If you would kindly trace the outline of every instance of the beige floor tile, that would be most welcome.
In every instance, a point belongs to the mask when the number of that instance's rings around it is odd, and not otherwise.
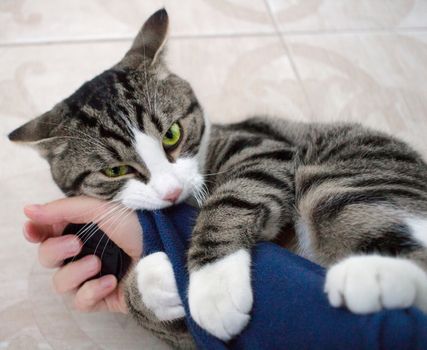
[[[427,27],[427,1],[423,0],[395,0],[391,1],[369,0],[307,0],[303,1],[285,0],[266,0],[270,5],[273,12],[282,31],[308,31],[368,29],[373,29],[419,27]]]
[[[427,142],[425,136],[427,132],[427,70],[425,62],[427,62],[427,34],[417,33],[404,35],[341,35],[285,37],[290,46],[293,58],[310,100],[311,105],[316,114],[316,121],[356,121],[388,132],[407,140],[427,157]]]
[[[275,115],[300,120],[306,120],[311,113],[303,92],[296,78],[280,41],[276,38],[258,38],[232,38],[193,40],[173,40],[170,47],[170,64],[180,74],[191,82],[197,95],[201,101],[207,114],[212,121],[222,123],[237,121],[249,116],[259,114]]]
[[[273,33],[274,29],[263,0],[220,0],[216,1],[206,0],[125,0],[121,1],[107,0],[78,0],[74,1],[62,0],[46,0],[30,1],[22,0],[18,1],[6,1],[0,2],[0,43],[29,42],[116,38],[132,38],[148,16],[159,8],[165,6],[169,12],[171,20],[171,32],[174,36],[179,35],[200,35],[250,33]]]

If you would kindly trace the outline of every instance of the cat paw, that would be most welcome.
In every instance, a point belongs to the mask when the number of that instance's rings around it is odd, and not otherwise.
[[[136,267],[138,289],[141,295],[143,302],[147,308],[151,310],[160,321],[168,321],[184,317],[185,313],[177,288],[172,266],[167,256],[164,252],[157,252],[142,258],[138,263]]]
[[[325,291],[332,306],[337,307],[345,306],[351,311],[358,314],[365,314],[374,312],[384,309],[395,309],[416,306],[427,312],[427,274],[413,262],[404,259],[374,255],[370,256],[359,256],[351,257],[331,267],[326,276]]]
[[[245,250],[242,249],[213,263],[208,264],[195,271],[190,273],[189,295],[189,305],[191,316],[198,325],[221,340],[227,341],[242,331],[248,323],[250,318],[249,313],[252,307],[253,299],[250,278],[250,254]]]

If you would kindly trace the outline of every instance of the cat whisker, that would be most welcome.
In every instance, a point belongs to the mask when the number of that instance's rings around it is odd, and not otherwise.
[[[154,91],[154,108],[156,112],[157,110],[157,99],[158,89],[157,91],[158,85],[158,80],[156,80]]]
[[[105,211],[103,211],[103,210],[92,219],[92,222],[96,223],[101,220],[106,216],[113,212],[115,210],[120,206],[120,203],[118,202],[108,201],[110,202],[103,203],[93,209],[93,211],[103,209],[106,207],[110,206],[112,206]]]
[[[131,137],[134,138],[134,133],[133,129],[137,129],[138,127],[137,123],[135,120],[135,125],[132,125],[132,121],[131,121],[130,117],[128,118],[123,118],[125,122],[128,129],[128,132]]]
[[[70,133],[76,133],[83,136],[83,138],[77,138],[81,141],[86,142],[90,144],[95,147],[99,147],[103,149],[108,149],[108,146],[103,143],[99,140],[96,139],[90,135],[79,130],[75,128],[75,129],[70,128],[64,125],[61,125],[62,128],[67,131],[70,131]],[[52,123],[41,121],[39,122],[42,124],[48,125],[59,126],[60,124],[58,123]],[[55,138],[68,137],[73,137],[68,135],[63,135],[65,136],[55,136]]]
[[[102,210],[106,207],[115,205],[121,201],[118,199],[114,199],[104,202],[102,202],[98,205],[86,212],[85,213],[84,215],[87,216],[89,214],[91,214],[99,210],[100,212],[101,210],[102,212],[96,215],[100,215],[104,212],[103,211]],[[68,217],[71,221],[78,218],[82,217],[83,215],[74,215],[72,216],[68,216]]]
[[[106,248],[109,242],[113,237],[116,233],[121,224],[133,213],[133,212],[134,211],[127,208],[128,210],[122,213],[120,218],[117,222],[116,226],[109,236],[107,236],[107,241],[105,244],[100,257],[101,261],[102,261],[105,251]]]
[[[207,186],[206,186],[204,182],[200,183],[199,181],[195,181],[194,178],[188,180],[188,182],[194,190],[193,189],[193,194],[195,199],[199,206],[202,206],[208,194]]]
[[[96,228],[97,224],[103,220],[106,216],[110,215],[120,207],[119,203],[118,205],[115,206],[111,208],[106,212],[100,214],[95,217],[91,223],[88,223],[83,226],[75,235],[75,239],[77,240],[81,238],[84,239],[83,246],[87,241],[93,234],[96,230]]]
[[[145,88],[146,100],[149,106],[150,112],[152,113],[154,112],[151,105],[151,99],[149,95],[148,81],[147,70],[146,64],[144,64],[143,67],[145,84]],[[146,55],[145,50],[145,45],[143,48],[143,52],[144,56]],[[148,95],[148,99],[147,97]]]
[[[99,222],[98,224],[94,224],[94,226],[92,226],[91,232],[87,234],[87,236],[83,242],[83,245],[85,245],[93,236],[97,230],[98,228],[103,231],[103,228],[106,224],[108,222],[115,218],[115,215],[116,213],[113,214],[103,222]],[[73,257],[72,261],[74,261],[75,257]]]
[[[105,221],[105,222],[100,223],[100,227],[101,227],[104,229],[109,229],[115,222],[117,218],[117,216],[119,216],[124,212],[131,209],[123,206],[120,208],[112,214],[110,222]]]
[[[114,213],[115,217],[114,221],[109,224],[109,227],[113,226],[119,219],[122,215],[122,214],[127,212],[129,209],[125,207],[122,207],[118,212]],[[96,254],[98,248],[104,236],[106,236],[105,232],[103,229],[103,234],[96,246],[95,249],[94,253]],[[107,237],[108,239],[108,234]],[[108,244],[108,241],[107,242]]]
[[[226,173],[231,171],[235,169],[237,167],[231,167],[233,168],[229,168],[223,171],[221,171],[214,173],[206,173],[202,174],[203,177],[208,176],[215,176],[217,175]]]
[[[114,219],[115,215],[122,210],[123,207],[120,205],[118,205],[115,207],[93,223],[100,229],[101,229],[101,227],[106,225],[106,223],[107,223],[113,219]],[[91,232],[91,236],[93,233],[94,232]],[[95,230],[96,232],[96,227]]]

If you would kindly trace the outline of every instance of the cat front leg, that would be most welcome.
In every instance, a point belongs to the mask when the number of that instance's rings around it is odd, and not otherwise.
[[[249,315],[252,308],[253,300],[252,290],[250,278],[250,266],[251,260],[249,251],[246,249],[239,249],[239,250],[213,262],[194,270],[190,273],[189,292],[189,304],[190,312],[193,318],[200,326],[220,339],[227,341],[240,332],[248,324],[250,317]]]
[[[142,258],[138,263],[136,267],[136,277],[138,289],[144,304],[160,321],[169,321],[181,318],[185,316],[185,312],[178,291],[175,278],[170,260],[164,252],[157,252]]]
[[[245,201],[239,201],[228,207],[229,200],[219,197],[218,200],[210,197],[199,215],[193,233],[188,258],[188,264],[190,272],[188,297],[191,316],[197,324],[218,338],[225,341],[229,340],[243,330],[249,321],[253,302],[253,298],[251,282],[251,260],[250,251],[255,241],[253,230],[255,226],[255,214],[253,208]],[[236,207],[239,202],[241,207]]]
[[[295,200],[293,162],[294,149],[283,141],[272,140],[263,134],[270,126],[256,120],[248,123],[249,130],[263,130],[262,135],[234,134],[222,134],[213,144],[206,163],[207,172],[216,174],[209,182],[209,195],[202,207],[193,230],[188,256],[189,280],[188,294],[190,313],[195,322],[210,333],[225,341],[229,340],[241,332],[249,322],[254,301],[251,280],[251,254],[253,246],[260,240],[273,240],[281,230],[291,224],[295,216]]]
[[[219,191],[208,199],[200,213],[195,226],[189,251],[188,264],[190,273],[188,297],[191,316],[200,326],[218,338],[225,341],[229,340],[242,331],[249,322],[253,301],[253,295],[251,283],[251,249],[258,240],[270,238],[278,232],[287,216],[281,214],[282,207],[268,198],[257,196],[257,189],[260,193],[262,189],[254,186],[250,192],[222,195],[223,191]]]

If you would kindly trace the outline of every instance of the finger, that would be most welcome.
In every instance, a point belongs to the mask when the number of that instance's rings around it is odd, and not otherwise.
[[[91,221],[97,214],[97,209],[102,210],[109,210],[107,209],[102,209],[112,205],[94,198],[86,197],[77,197],[65,198],[50,202],[43,205],[29,205],[24,208],[25,215],[33,221],[39,224],[51,225],[54,224],[61,224],[65,222],[72,223],[86,223]]]
[[[40,225],[64,225],[64,223],[83,223],[96,222],[112,241],[122,248],[128,255],[134,258],[140,257],[141,249],[141,237],[142,231],[137,216],[134,212],[123,210],[124,207],[92,198],[80,196],[80,197],[65,198],[43,205],[39,205],[27,206],[24,210],[26,215],[34,222]],[[126,232],[132,232],[132,235],[120,234]]]
[[[85,311],[100,311],[105,310],[111,312],[119,312],[127,315],[128,311],[123,290],[118,284],[114,290],[102,299],[100,298],[104,295],[109,292],[102,293],[97,297],[95,297],[95,303],[92,307],[88,307],[84,308],[81,305],[78,300],[76,308],[80,308],[80,310]],[[89,283],[89,288],[91,288],[90,285]],[[86,282],[88,283],[92,281]]]
[[[29,221],[28,221],[24,224],[23,229],[23,234],[24,236],[27,240],[28,241],[32,243],[38,243],[42,242],[42,238],[46,235],[41,233],[41,231],[45,232],[49,231],[47,226],[45,230],[40,230],[40,228],[34,225],[35,224]]]
[[[112,293],[117,286],[117,279],[112,275],[107,275],[97,279],[86,282],[82,287],[80,287],[75,296],[74,304],[77,310],[88,312],[89,311],[98,311],[101,309],[105,309],[107,305],[106,305],[104,300],[108,295]]]
[[[53,283],[55,290],[59,293],[64,293],[72,290],[78,287],[85,281],[100,272],[101,267],[101,263],[98,257],[93,255],[89,255],[79,260],[74,261],[67,264],[55,272],[53,279]]]
[[[46,267],[51,268],[57,267],[61,265],[64,259],[77,255],[80,251],[82,246],[82,242],[74,235],[65,235],[65,236],[49,238],[39,245],[39,260],[42,266]]]
[[[123,284],[121,284],[110,294],[108,296],[104,298],[103,303],[105,306],[104,308],[110,311],[115,312],[120,312],[126,314],[128,313],[127,305],[126,304],[124,292],[122,288]]]
[[[42,225],[31,221],[27,221],[24,225],[23,232],[25,237],[29,242],[34,243],[39,243],[43,242],[50,237],[53,237],[61,235],[66,224]]]

